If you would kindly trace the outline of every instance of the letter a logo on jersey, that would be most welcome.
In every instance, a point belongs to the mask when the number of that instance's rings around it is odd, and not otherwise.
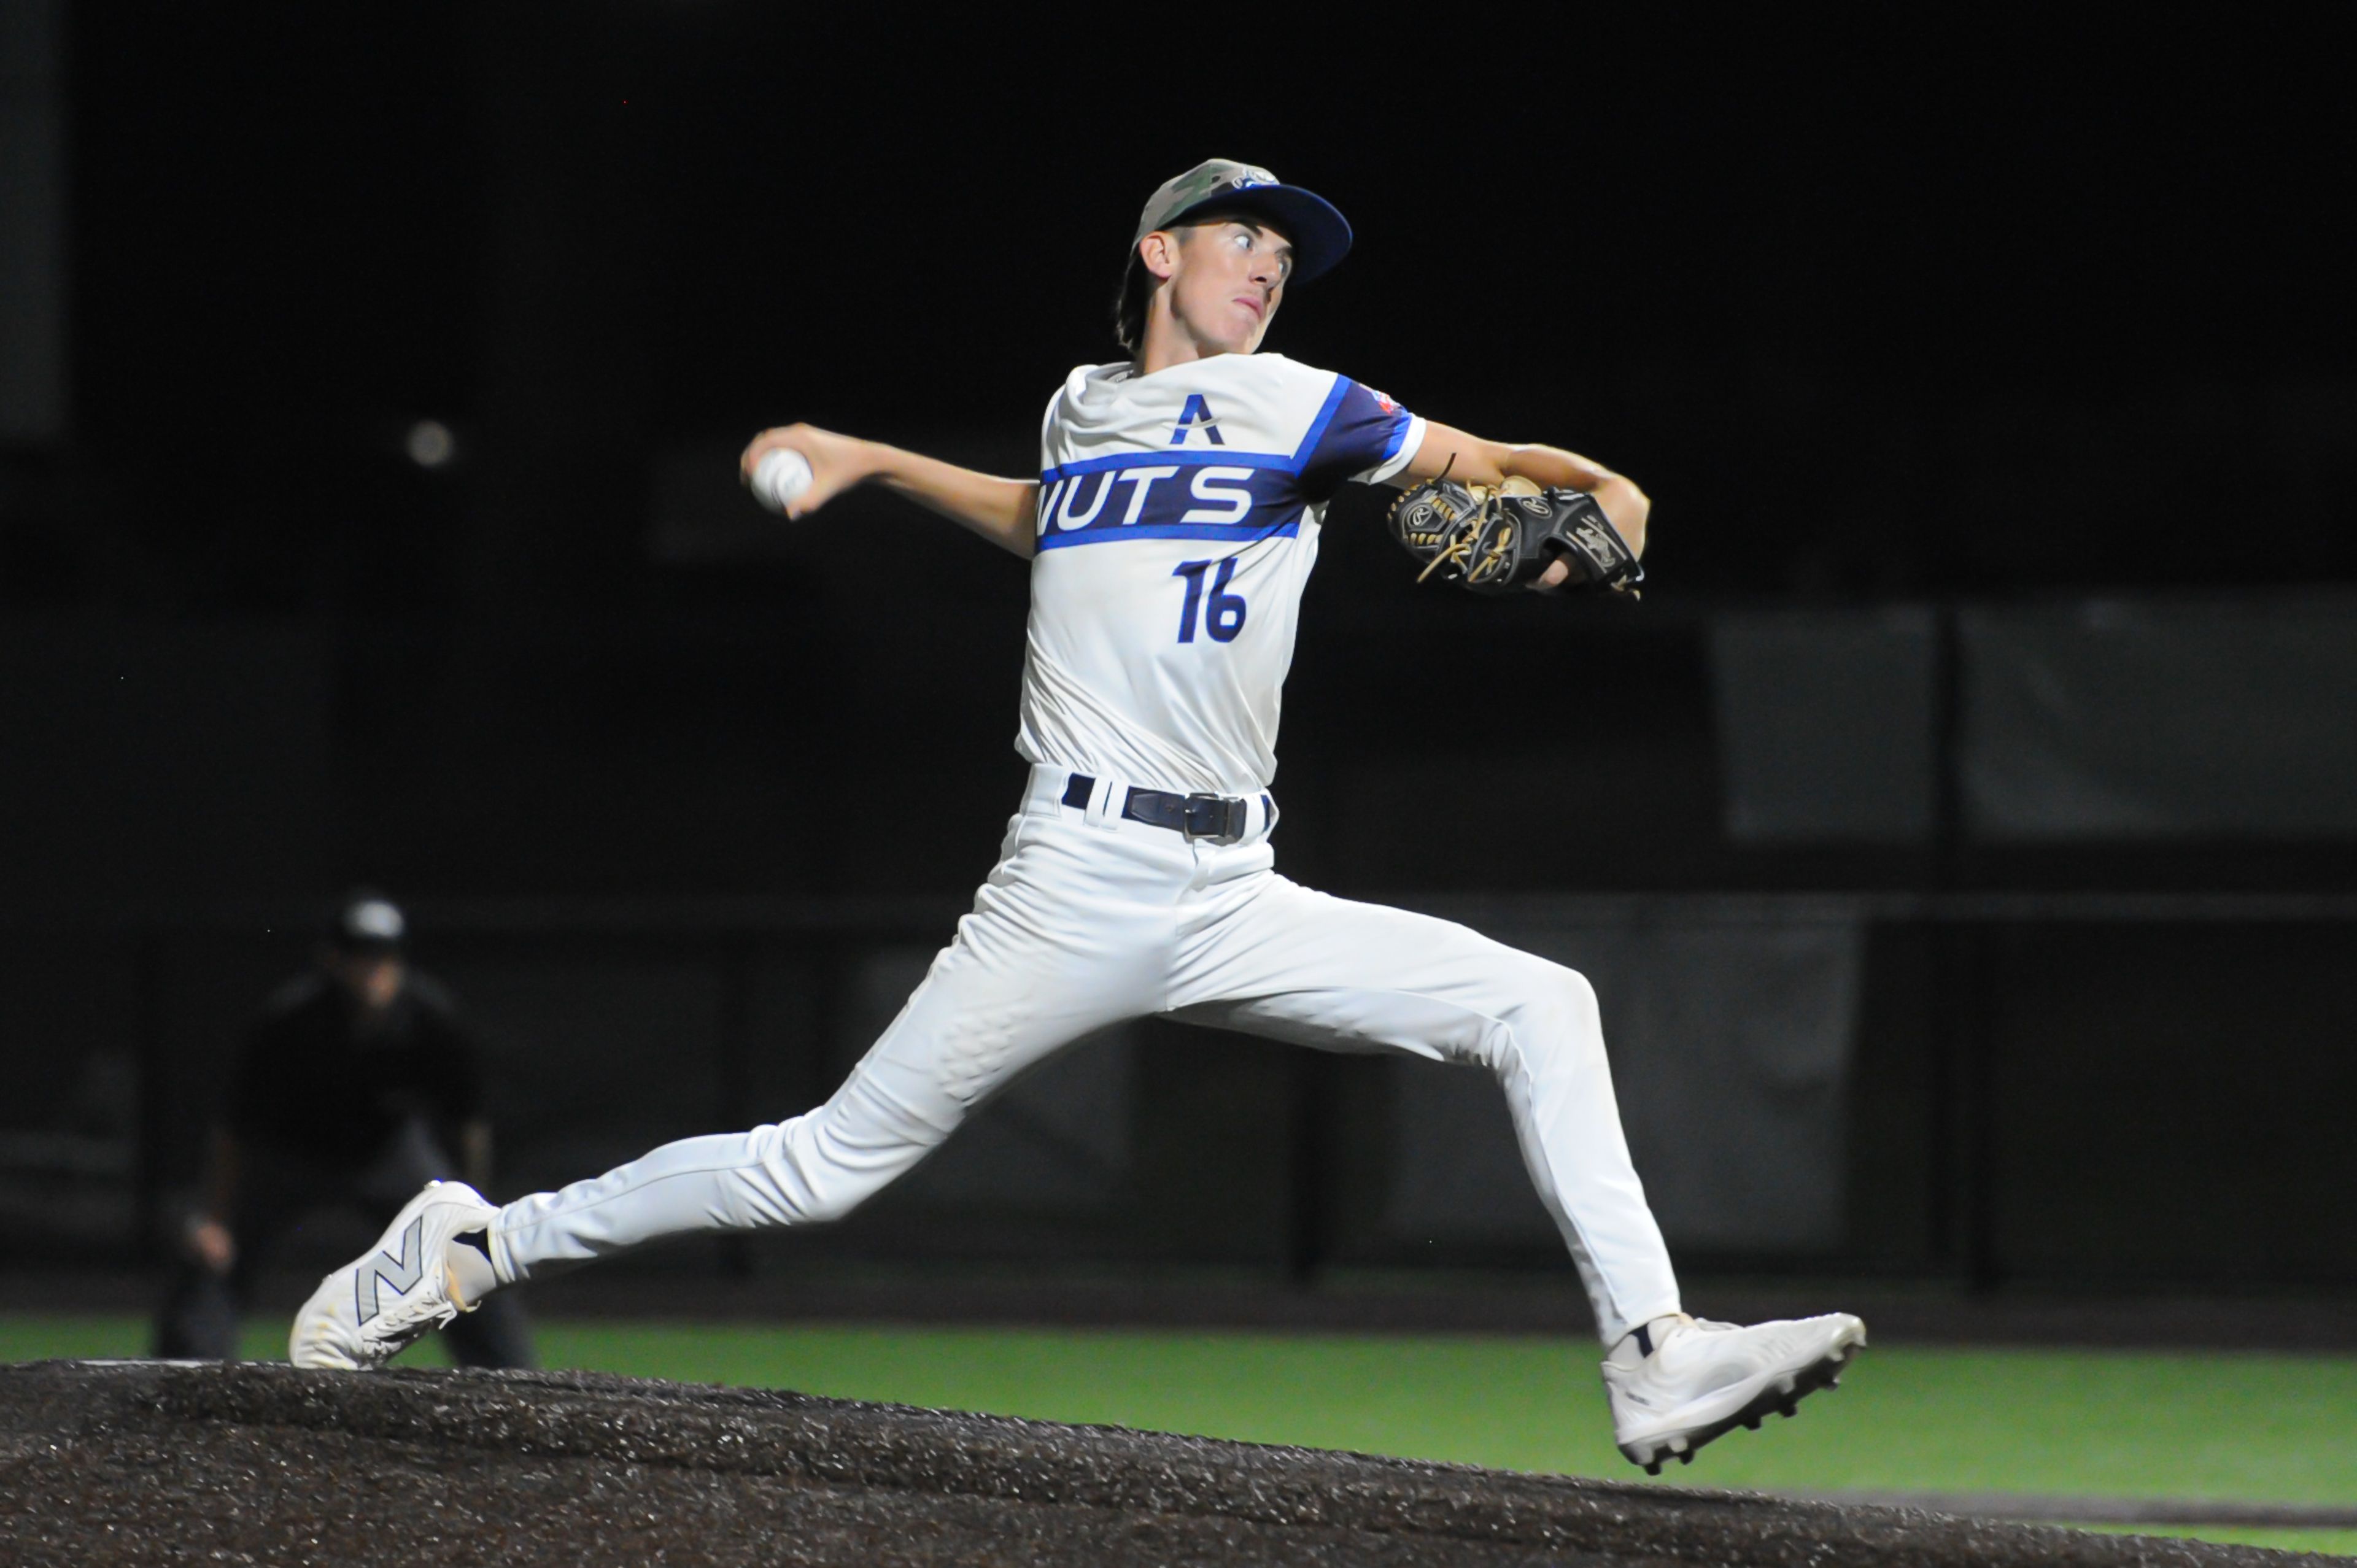
[[[1208,437],[1208,445],[1225,446],[1224,439],[1220,430],[1217,417],[1210,409],[1201,393],[1189,395],[1175,426],[1170,444],[1184,446],[1190,432],[1200,432]]]

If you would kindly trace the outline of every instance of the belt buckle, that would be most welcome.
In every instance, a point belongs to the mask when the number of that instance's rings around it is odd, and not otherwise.
[[[1238,843],[1243,836],[1248,814],[1247,803],[1241,799],[1222,797],[1208,793],[1189,793],[1184,800],[1182,810],[1182,832],[1189,842],[1206,841],[1223,845]],[[1207,824],[1199,829],[1199,822]]]

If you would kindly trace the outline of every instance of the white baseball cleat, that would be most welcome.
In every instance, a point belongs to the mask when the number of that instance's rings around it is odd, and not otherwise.
[[[1672,1456],[1689,1464],[1695,1450],[1739,1424],[1755,1430],[1770,1412],[1792,1417],[1800,1398],[1837,1383],[1844,1365],[1866,1344],[1865,1326],[1856,1316],[1837,1314],[1743,1326],[1684,1317],[1626,1337],[1601,1365],[1618,1444],[1624,1456],[1656,1475]]]
[[[452,1275],[447,1251],[454,1235],[485,1230],[500,1210],[462,1182],[437,1181],[430,1183],[398,1213],[373,1250],[328,1275],[295,1317],[288,1356],[296,1367],[375,1370],[425,1334],[480,1304],[465,1302]]]

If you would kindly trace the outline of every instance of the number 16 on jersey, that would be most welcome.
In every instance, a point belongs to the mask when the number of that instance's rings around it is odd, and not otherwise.
[[[1186,585],[1177,639],[1180,644],[1195,641],[1200,610],[1202,628],[1213,640],[1222,643],[1233,641],[1244,624],[1248,608],[1243,596],[1227,591],[1234,573],[1237,559],[1231,557],[1217,561],[1206,604],[1205,576],[1216,564],[1210,561],[1182,562],[1172,574],[1183,579]]]

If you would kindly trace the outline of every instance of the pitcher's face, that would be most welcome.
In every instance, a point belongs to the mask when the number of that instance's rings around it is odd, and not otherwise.
[[[1192,225],[1176,231],[1178,243],[1172,248],[1173,270],[1169,275],[1170,304],[1177,322],[1208,352],[1251,353],[1257,349],[1282,300],[1284,286],[1293,266],[1291,243],[1274,229],[1238,219]]]

